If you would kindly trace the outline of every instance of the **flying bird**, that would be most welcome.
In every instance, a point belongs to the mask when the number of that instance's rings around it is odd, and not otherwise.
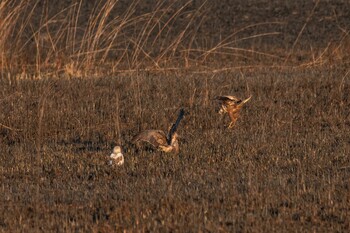
[[[145,130],[141,132],[132,139],[132,142],[138,146],[139,146],[141,142],[146,142],[150,144],[154,147],[159,149],[167,153],[170,152],[179,153],[179,145],[178,138],[179,136],[176,131],[178,126],[180,122],[184,116],[184,109],[181,109],[177,119],[175,123],[171,126],[167,135],[164,131],[160,130]]]
[[[124,157],[122,153],[121,148],[120,146],[115,146],[111,155],[110,156],[111,159],[110,164],[113,164],[114,163],[119,166],[124,164]]]
[[[236,122],[239,117],[239,114],[241,109],[244,105],[246,103],[250,100],[252,96],[244,100],[242,100],[234,96],[218,96],[214,98],[219,101],[221,105],[219,112],[219,114],[229,113],[228,114],[231,120],[230,125],[229,123],[228,128],[233,128]]]

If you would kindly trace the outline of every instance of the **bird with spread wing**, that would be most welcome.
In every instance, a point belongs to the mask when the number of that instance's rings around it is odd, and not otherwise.
[[[179,136],[176,131],[178,126],[180,122],[184,116],[184,109],[181,109],[177,119],[175,123],[172,126],[167,135],[164,131],[160,130],[145,130],[141,132],[132,139],[133,143],[139,146],[140,142],[146,142],[150,144],[154,147],[159,149],[167,153],[168,152],[172,152],[179,153],[179,145],[178,138]]]
[[[216,100],[220,102],[221,106],[219,112],[219,114],[223,114],[228,113],[229,116],[231,120],[230,125],[229,123],[228,128],[233,128],[236,122],[239,117],[239,114],[241,109],[244,105],[246,103],[250,100],[252,96],[244,100],[242,100],[234,96],[230,96],[226,95],[227,96],[219,96],[215,97]]]

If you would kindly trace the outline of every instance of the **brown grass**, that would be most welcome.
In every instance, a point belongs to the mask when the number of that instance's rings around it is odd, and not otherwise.
[[[349,228],[350,130],[349,75],[342,69],[315,69],[295,70],[263,69],[258,72],[230,72],[212,75],[178,73],[164,77],[144,75],[93,79],[73,79],[25,81],[10,83],[2,80],[0,121],[1,153],[1,200],[0,229],[5,232],[22,230],[28,232],[51,231],[135,231],[345,231]],[[174,156],[155,151],[138,151],[131,145],[130,139],[142,129],[167,129],[180,107],[184,107],[188,113],[178,129],[182,137],[180,155]],[[248,92],[254,96],[243,110],[234,130],[225,129],[228,121],[226,117],[220,118],[211,99],[218,94],[235,94],[241,97],[247,96]],[[126,165],[118,169],[108,165],[108,157],[114,145],[121,143],[125,151]]]
[[[136,0],[129,3],[127,7],[117,1],[112,0],[94,2],[93,6],[87,6],[88,3],[81,0],[68,4],[62,4],[62,8],[53,9],[51,1],[43,1],[31,0],[29,1],[3,1],[0,6],[2,36],[0,40],[1,70],[18,74],[22,71],[36,74],[37,77],[42,73],[58,76],[64,74],[75,77],[79,76],[108,74],[120,70],[154,68],[159,69],[184,60],[189,61],[195,52],[191,52],[193,44],[196,39],[196,31],[205,12],[204,7],[205,3],[195,10],[189,10],[190,0],[184,3],[177,1],[166,3],[162,1],[155,2],[152,10],[137,14],[140,2]]]
[[[349,229],[350,215],[350,121],[349,20],[350,5],[345,2],[299,2],[271,1],[271,3],[242,1],[238,4],[232,1],[157,1],[150,5],[147,1],[41,1],[37,0],[19,1],[4,0],[0,4],[0,70],[0,232],[171,232],[345,232]],[[179,155],[164,154],[153,150],[138,150],[130,142],[132,137],[145,128],[167,130],[182,106],[187,112],[179,128],[181,150]],[[213,97],[220,95],[236,95],[243,98],[251,94],[253,98],[243,109],[234,130],[227,130],[228,117],[218,115]],[[125,154],[125,165],[121,167],[110,166],[107,159],[116,144],[123,146]]]
[[[168,2],[158,1],[148,4],[141,1],[117,1],[113,0],[88,2],[84,1],[41,1],[37,0],[21,1],[4,0],[0,5],[0,27],[2,34],[0,41],[0,68],[3,78],[9,75],[19,78],[37,77],[78,77],[110,75],[127,71],[154,70],[158,71],[188,68],[199,70],[222,67],[222,63],[216,61],[224,61],[225,68],[239,67],[243,66],[280,65],[287,66],[294,65],[312,66],[329,64],[348,63],[349,31],[334,11],[331,16],[318,14],[329,7],[317,3],[307,5],[310,11],[294,18],[294,10],[286,17],[275,18],[272,11],[265,17],[258,17],[263,12],[256,12],[257,16],[252,18],[250,22],[243,23],[238,20],[232,20],[233,16],[238,19],[247,17],[241,9],[228,5],[223,8],[233,9],[231,13],[225,13],[220,4],[203,1],[196,2],[183,0],[177,0]],[[306,30],[321,31],[319,41],[309,40]],[[337,30],[331,31],[324,29],[324,21]],[[219,18],[226,19],[222,22],[214,23],[223,10]],[[328,32],[334,34],[330,37],[326,36]],[[340,11],[348,8],[339,6]],[[299,26],[296,20],[303,20]],[[288,42],[293,44],[290,49]],[[298,31],[297,36],[292,31]]]

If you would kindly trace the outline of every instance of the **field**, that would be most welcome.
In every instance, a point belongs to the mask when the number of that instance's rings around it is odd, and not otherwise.
[[[114,62],[107,59],[106,66],[98,70],[100,54],[79,59],[72,63],[76,54],[64,53],[63,65],[55,66],[57,60],[42,62],[47,53],[36,53],[34,60],[21,60],[19,64],[11,63],[23,50],[11,58],[2,50],[0,91],[0,232],[347,232],[350,227],[350,123],[349,18],[350,4],[345,1],[336,1],[332,4],[313,2],[302,4],[274,1],[269,5],[225,1],[203,11],[208,19],[201,24],[194,37],[185,37],[204,52],[199,54],[192,52],[193,48],[186,47],[184,56],[178,48],[187,45],[187,40],[178,39],[178,33],[170,32],[177,39],[165,38],[169,43],[163,53],[153,53],[147,39],[141,49],[128,51],[117,63],[113,72],[104,72]],[[145,128],[167,130],[175,120],[180,108],[185,108],[185,116],[178,129],[180,136],[180,151],[178,155],[164,153],[157,150],[136,148],[131,142],[132,137]],[[229,117],[217,114],[217,103],[213,100],[216,95],[236,95],[242,98],[252,95],[251,101],[246,104],[234,129],[228,129]],[[230,38],[230,27],[242,28],[269,21],[268,28],[255,27],[253,31],[243,30],[244,43],[235,42],[236,49],[232,54],[216,34],[209,42],[210,34],[219,28],[223,37]],[[110,166],[108,158],[114,145],[122,145],[126,163],[122,167]],[[57,44],[46,51],[53,52],[62,41],[57,39]],[[188,7],[202,9],[197,1]],[[172,46],[174,41],[179,42],[179,47]],[[144,51],[147,56],[135,56]],[[273,21],[284,22],[276,26]],[[199,42],[207,41],[206,47]]]

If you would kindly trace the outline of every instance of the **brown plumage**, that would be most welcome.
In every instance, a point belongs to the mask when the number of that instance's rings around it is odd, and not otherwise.
[[[142,143],[140,142],[146,142],[150,144],[154,147],[159,149],[165,152],[172,152],[179,153],[179,150],[178,135],[176,132],[178,126],[180,122],[184,115],[184,111],[182,108],[176,121],[169,130],[168,135],[163,131],[161,130],[145,130],[141,132],[133,138],[132,142],[138,146]]]
[[[220,114],[228,113],[229,117],[230,117],[231,121],[228,127],[229,128],[233,128],[239,116],[240,111],[244,104],[250,100],[252,96],[244,100],[242,100],[234,96],[217,96],[215,99],[219,101],[220,101],[221,106],[219,111],[219,115]]]

